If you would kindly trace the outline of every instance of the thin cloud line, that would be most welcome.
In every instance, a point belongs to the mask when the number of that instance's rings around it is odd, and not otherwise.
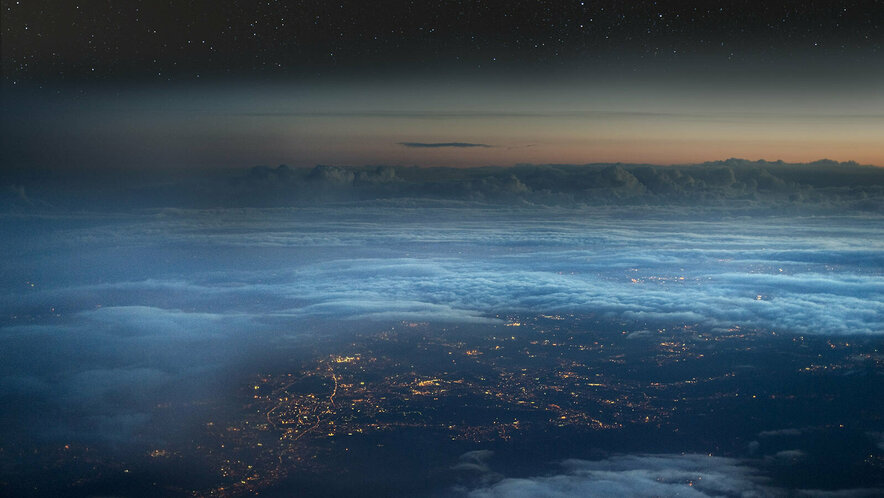
[[[399,142],[398,145],[400,145],[411,148],[472,148],[476,147],[481,148],[491,148],[491,145],[479,143],[459,142],[434,142],[430,143],[420,142]]]
[[[587,110],[583,111],[549,111],[527,112],[499,111],[409,111],[374,110],[376,111],[278,111],[256,112],[230,112],[226,114],[259,117],[337,117],[370,118],[380,117],[428,119],[475,118],[561,118],[600,117],[697,118],[701,119],[740,118],[752,118],[765,119],[775,116],[790,118],[870,119],[884,119],[884,114],[847,114],[752,112],[668,112]]]

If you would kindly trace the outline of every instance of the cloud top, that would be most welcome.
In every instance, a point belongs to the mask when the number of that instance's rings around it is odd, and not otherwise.
[[[664,166],[633,164],[537,165],[475,168],[431,168],[392,166],[368,166],[352,167],[321,165],[313,167],[261,166],[235,171],[209,171],[190,175],[165,173],[124,171],[12,171],[0,176],[0,209],[23,211],[76,208],[107,209],[158,207],[286,207],[345,202],[384,202],[402,200],[476,202],[510,205],[579,206],[672,206],[713,208],[740,211],[772,209],[807,212],[831,211],[884,212],[884,168],[824,160],[800,164],[730,159],[694,165]],[[487,144],[463,142],[428,143],[402,142],[403,147],[431,149],[493,147]]]

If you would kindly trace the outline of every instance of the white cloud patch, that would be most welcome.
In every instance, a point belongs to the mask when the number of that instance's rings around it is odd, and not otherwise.
[[[472,472],[485,472],[488,478],[471,488],[460,487],[453,490],[454,494],[471,498],[519,498],[523,497],[556,498],[624,496],[637,497],[718,497],[739,498],[784,497],[788,496],[846,498],[880,496],[884,489],[860,488],[827,490],[805,489],[783,489],[775,486],[759,465],[765,462],[769,465],[783,465],[783,459],[803,458],[803,454],[795,449],[777,453],[777,461],[745,460],[699,454],[646,454],[614,456],[603,460],[588,460],[570,459],[561,463],[562,472],[549,475],[520,478],[504,478],[493,472],[485,462],[491,455],[476,459],[467,454],[461,457],[460,466]]]
[[[767,480],[755,469],[735,459],[692,454],[682,455],[634,455],[620,456],[598,461],[570,460],[563,462],[564,473],[555,475],[525,478],[506,478],[492,485],[469,491],[467,495],[471,498],[483,498],[506,497],[510,498],[529,497],[558,498],[585,496],[622,496],[645,497],[675,496],[694,497],[764,497],[782,494],[767,485]]]

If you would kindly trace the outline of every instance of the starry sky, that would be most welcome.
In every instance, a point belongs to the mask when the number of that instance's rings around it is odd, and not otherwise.
[[[3,141],[4,163],[15,166],[198,167],[241,167],[255,164],[334,165],[385,164],[451,166],[608,162],[689,163],[733,157],[807,162],[824,157],[884,165],[884,154],[876,143],[884,133],[884,66],[881,1],[638,1],[634,2],[546,1],[475,2],[447,1],[139,2],[18,1],[4,2],[2,9]]]

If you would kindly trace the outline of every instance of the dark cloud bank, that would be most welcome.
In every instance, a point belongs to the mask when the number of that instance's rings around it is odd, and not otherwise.
[[[230,172],[117,171],[59,170],[52,171],[10,170],[3,177],[3,203],[7,209],[54,206],[100,208],[107,202],[113,207],[197,207],[238,206],[261,207],[311,205],[321,202],[403,199],[427,199],[551,205],[723,205],[730,209],[775,205],[784,209],[804,207],[881,211],[884,206],[884,169],[826,160],[803,164],[731,159],[724,161],[684,166],[662,166],[623,164],[555,165],[527,165],[504,168],[491,167],[463,169],[377,166],[363,167],[318,166],[310,168],[256,166],[249,170]],[[486,145],[470,143],[403,143],[410,147],[481,147]]]

